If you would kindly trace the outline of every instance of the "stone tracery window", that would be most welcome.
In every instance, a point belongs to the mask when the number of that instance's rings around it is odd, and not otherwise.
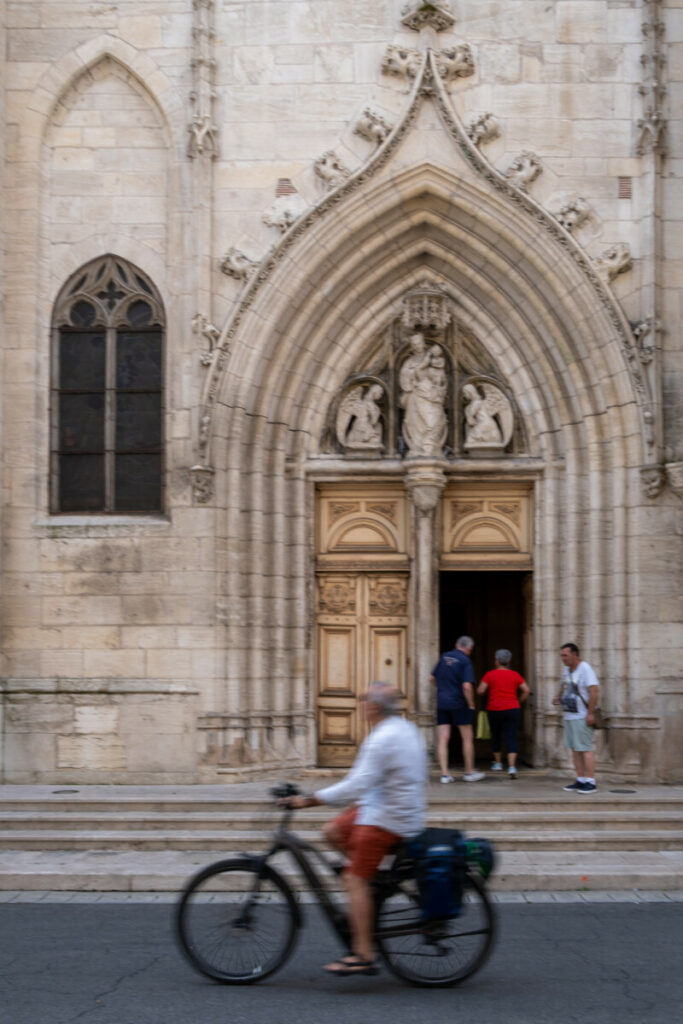
[[[162,508],[162,485],[163,355],[164,319],[162,303],[154,286],[139,269],[116,256],[108,255],[84,266],[67,281],[56,302],[52,321],[51,456],[51,506],[53,512],[86,513],[159,512]]]

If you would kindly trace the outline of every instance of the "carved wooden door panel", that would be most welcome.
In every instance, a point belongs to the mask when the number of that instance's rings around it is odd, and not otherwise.
[[[405,696],[407,671],[408,579],[406,573],[337,573],[331,572],[318,575],[316,604],[317,626],[318,732],[318,764],[322,766],[347,766],[352,762],[359,744],[367,733],[361,700],[370,682],[379,679],[393,683]]]

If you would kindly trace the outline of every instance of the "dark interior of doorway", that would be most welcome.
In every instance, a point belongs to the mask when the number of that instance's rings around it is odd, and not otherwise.
[[[525,640],[529,625],[527,621],[531,573],[518,571],[442,571],[440,575],[439,623],[440,651],[451,649],[461,635],[471,636],[475,642],[472,658],[477,681],[490,669],[494,668],[494,655],[496,650],[507,647],[512,653],[512,667],[526,678],[527,674]],[[521,734],[519,738],[519,761],[528,763],[532,762],[531,735],[531,716],[528,708],[522,717]],[[451,740],[451,764],[462,765],[458,730],[454,728]],[[476,758],[483,764],[491,759],[490,742],[476,741]],[[481,708],[481,699],[477,697],[477,706]]]

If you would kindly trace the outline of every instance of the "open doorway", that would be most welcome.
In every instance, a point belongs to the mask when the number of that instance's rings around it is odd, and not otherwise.
[[[494,654],[497,649],[506,648],[512,652],[512,667],[527,679],[533,691],[533,683],[529,677],[531,654],[529,641],[531,628],[530,617],[532,573],[520,571],[465,571],[453,570],[440,572],[439,598],[440,630],[440,651],[451,649],[460,635],[469,635],[476,641],[472,656],[477,681],[494,665]],[[522,712],[519,742],[519,761],[529,764],[533,763],[532,734],[532,706],[528,701]],[[476,741],[476,759],[490,759],[490,745],[488,741]],[[455,764],[461,763],[459,735],[452,737],[451,761]]]

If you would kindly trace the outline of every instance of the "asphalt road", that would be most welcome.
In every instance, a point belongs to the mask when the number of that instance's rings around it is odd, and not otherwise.
[[[334,939],[314,907],[304,907],[306,921],[293,957],[278,974],[256,986],[224,987],[203,979],[183,960],[172,935],[172,906],[156,903],[86,904],[0,903],[0,1018],[4,1024],[325,1024],[405,1024],[409,1022],[487,1024],[671,1024],[683,1016],[683,903],[506,904],[498,906],[499,940],[487,965],[474,978],[454,989],[426,990],[409,987],[384,970],[378,977],[328,979],[319,966],[339,953]]]

